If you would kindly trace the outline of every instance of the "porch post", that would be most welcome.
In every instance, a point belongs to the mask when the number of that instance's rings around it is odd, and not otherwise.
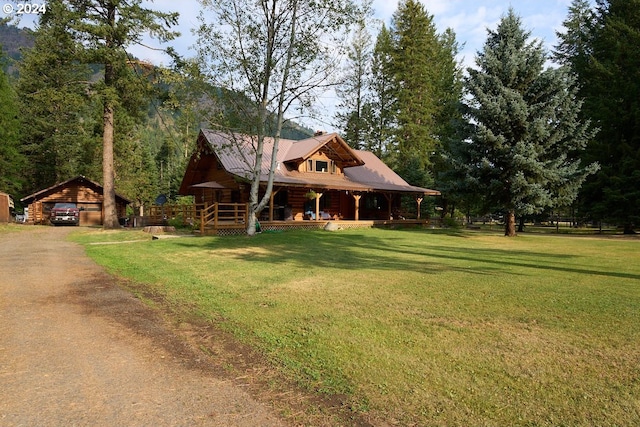
[[[389,193],[384,193],[384,195],[388,203],[388,214],[387,219],[391,220],[392,218],[392,203],[393,195]]]
[[[204,234],[205,226],[205,217],[207,210],[208,206],[208,202],[204,202],[204,206],[200,213],[200,226],[201,236],[205,235]]]
[[[353,197],[355,201],[355,221],[358,221],[359,219],[359,205],[361,197],[361,195],[357,194],[353,194]]]
[[[316,193],[316,197],[315,201],[316,206],[315,207],[315,219],[317,222],[320,218],[319,217],[319,211],[320,199],[323,195],[323,193]]]
[[[419,196],[416,196],[417,208],[417,219],[420,219],[421,217],[421,209],[420,211],[421,202],[423,201],[423,197]]]
[[[281,190],[279,189],[272,189],[272,191],[270,195],[269,210],[269,217],[268,215],[269,221],[273,221],[274,202],[274,198],[276,194]]]

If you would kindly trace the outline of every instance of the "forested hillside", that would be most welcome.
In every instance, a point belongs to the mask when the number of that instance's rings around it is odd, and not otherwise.
[[[102,181],[102,164],[99,121],[102,107],[87,90],[88,85],[75,82],[97,82],[103,77],[104,69],[99,64],[82,65],[73,60],[72,43],[64,34],[40,31],[40,36],[29,29],[1,24],[0,34],[6,85],[1,88],[8,100],[3,106],[5,112],[13,111],[14,126],[5,125],[5,130],[14,129],[3,145],[4,161],[21,166],[14,170],[12,179],[7,179],[1,190],[11,192],[16,201],[26,195],[78,175],[84,175],[98,182]],[[134,207],[151,204],[159,194],[166,194],[171,201],[178,197],[177,191],[200,128],[210,126],[210,118],[221,110],[214,104],[220,89],[167,69],[161,69],[130,57],[133,78],[128,95],[133,108],[121,113],[119,117],[123,132],[115,141],[117,191],[134,201]],[[292,122],[285,122],[281,137],[292,139],[304,139],[313,134],[313,130]],[[18,111],[29,112],[28,119],[20,120]],[[1,172],[8,173],[13,169],[8,166]]]

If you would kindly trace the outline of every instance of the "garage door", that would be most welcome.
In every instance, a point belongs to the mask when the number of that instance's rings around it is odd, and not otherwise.
[[[82,209],[80,212],[80,225],[83,226],[98,225],[102,225],[102,203],[78,203],[78,207]]]

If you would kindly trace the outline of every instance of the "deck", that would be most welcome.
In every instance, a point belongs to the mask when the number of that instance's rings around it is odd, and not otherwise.
[[[240,235],[246,233],[246,228],[248,205],[240,203],[216,203],[211,205],[201,204],[192,205],[152,206],[146,218],[145,225],[165,225],[177,221],[194,227],[194,232],[199,235]],[[322,229],[330,222],[342,229],[382,227],[389,228],[420,227],[428,227],[438,225],[434,221],[427,219],[379,220],[350,220],[344,219],[336,220],[319,219],[321,220],[277,220],[271,221],[259,220],[261,231],[271,232],[306,229]]]

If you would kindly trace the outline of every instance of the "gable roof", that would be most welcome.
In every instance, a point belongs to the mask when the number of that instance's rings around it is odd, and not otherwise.
[[[80,184],[82,184],[92,188],[92,189],[100,194],[103,194],[104,190],[101,185],[81,175],[54,185],[27,196],[21,199],[21,202],[31,203],[36,200],[40,199],[48,194],[56,191],[60,188],[64,187],[76,181]],[[129,204],[132,202],[124,197],[116,193],[116,199],[122,203]]]
[[[308,187],[367,192],[378,191],[418,193],[428,195],[440,195],[438,191],[410,185],[371,152],[355,150],[349,147],[339,135],[332,133],[312,137],[301,141],[280,139],[276,162],[277,167],[274,173],[274,184],[302,187]],[[242,180],[249,180],[252,173],[251,168],[256,156],[255,137],[237,134],[230,134],[204,129],[199,134],[200,142],[213,152],[224,169]],[[319,151],[323,151],[331,158],[342,163],[344,167],[344,175],[299,172],[296,168],[288,168],[285,164],[297,164],[311,157]],[[259,180],[266,182],[268,178],[274,140],[268,136],[265,141]]]
[[[283,161],[297,163],[305,160],[309,158],[319,151],[323,151],[333,160],[337,160],[341,162],[345,168],[364,165],[364,162],[358,156],[356,151],[351,148],[336,132],[329,134],[320,134],[304,140],[296,141],[290,141],[289,147],[284,156]]]

